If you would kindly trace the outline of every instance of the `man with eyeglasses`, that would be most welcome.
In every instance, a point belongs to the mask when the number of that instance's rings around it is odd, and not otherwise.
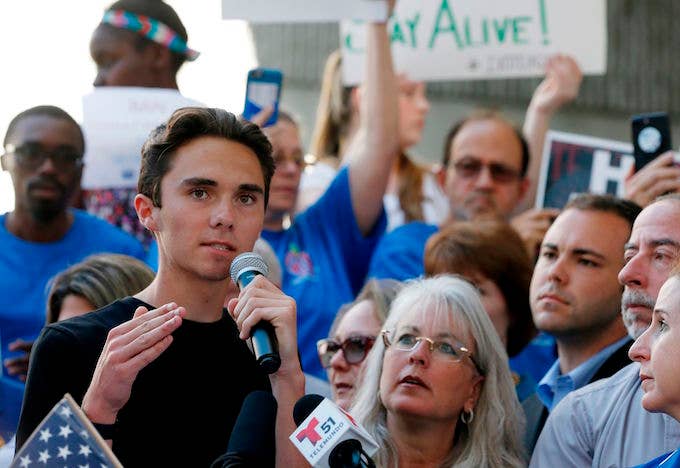
[[[446,138],[439,183],[449,199],[450,215],[449,221],[466,220],[481,217],[494,217],[509,221],[521,238],[530,258],[535,258],[544,234],[560,211],[553,209],[529,209],[535,196],[544,140],[552,117],[560,108],[578,96],[582,75],[578,65],[571,57],[558,54],[547,60],[545,77],[537,87],[527,108],[522,134],[503,117],[492,111],[481,111],[465,117],[453,126]],[[438,230],[438,226],[412,221],[386,235],[375,251],[369,271],[369,277],[403,280],[423,275],[423,254],[426,240]]]
[[[13,182],[15,202],[14,210],[0,217],[0,278],[0,339],[6,372],[13,379],[25,380],[28,364],[28,357],[33,341],[45,323],[45,299],[48,280],[67,267],[92,254],[106,252],[125,254],[144,259],[145,254],[140,243],[130,236],[102,220],[75,209],[69,209],[69,203],[80,182],[83,164],[84,138],[80,127],[71,116],[61,109],[53,106],[39,106],[27,110],[17,115],[10,123],[4,139],[4,152],[0,160],[3,169],[9,172]]]
[[[526,444],[531,452],[547,418],[548,414],[567,394],[592,382],[612,375],[630,363],[627,352],[632,342],[628,336],[620,313],[622,288],[618,281],[618,274],[623,266],[624,247],[629,238],[633,223],[641,208],[633,202],[606,195],[581,194],[570,201],[549,229],[543,241],[530,286],[530,300],[532,315],[536,328],[555,337],[559,357],[538,384],[536,393],[522,402],[527,418]]]
[[[451,221],[493,217],[492,218],[508,219],[529,188],[526,172],[529,165],[529,148],[521,133],[496,113],[483,112],[464,119],[452,128],[446,139],[442,169],[440,173],[440,184],[449,199]],[[413,222],[396,229],[384,237],[377,249],[372,260],[369,276],[379,278],[389,278],[404,280],[416,277],[423,273],[423,258],[425,241],[438,230],[438,226],[417,222]],[[548,217],[555,217],[557,212],[547,212]],[[533,229],[529,230],[533,238]]]

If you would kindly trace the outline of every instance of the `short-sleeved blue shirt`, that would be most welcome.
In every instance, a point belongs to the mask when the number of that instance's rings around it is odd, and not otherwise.
[[[113,253],[130,255],[144,261],[145,255],[143,247],[136,239],[105,221],[79,210],[72,210],[74,217],[73,224],[63,238],[56,242],[42,243],[25,241],[8,232],[5,226],[7,215],[0,215],[0,288],[0,339],[3,359],[20,354],[8,352],[7,346],[17,339],[34,340],[46,323],[46,298],[48,290],[48,282],[53,276],[90,255],[100,253]]]
[[[353,209],[349,184],[349,168],[343,168],[338,173],[325,193],[318,201],[296,217],[290,228],[280,231],[263,230],[262,237],[272,246],[281,264],[283,272],[282,290],[297,301],[298,342],[304,371],[320,377],[326,378],[318,358],[316,348],[316,341],[326,337],[333,320],[340,306],[353,300],[363,285],[372,253],[386,226],[386,217],[384,211],[367,237],[361,233]]]
[[[408,223],[397,228],[385,235],[378,245],[370,265],[368,277],[381,279],[388,278],[403,281],[421,276],[424,272],[424,250],[427,239],[439,230],[437,226],[418,221]]]

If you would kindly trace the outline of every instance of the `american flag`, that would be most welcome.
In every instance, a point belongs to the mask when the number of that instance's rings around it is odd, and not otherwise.
[[[111,467],[118,468],[122,467],[107,445],[72,398],[67,394],[50,412],[36,429],[15,457],[9,468],[48,467],[107,468]]]

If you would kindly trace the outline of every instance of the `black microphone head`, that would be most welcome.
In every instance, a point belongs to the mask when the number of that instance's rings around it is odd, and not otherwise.
[[[259,254],[252,252],[244,252],[235,257],[232,262],[230,268],[230,275],[234,283],[238,283],[238,279],[244,272],[253,271],[263,275],[263,276],[267,276],[269,272],[268,266],[264,260]]]
[[[376,465],[363,449],[361,443],[356,439],[346,439],[335,446],[329,455],[328,462],[330,468],[375,468]]]
[[[299,399],[294,406],[293,415],[296,426],[299,426],[316,408],[325,398],[317,394],[308,394]]]
[[[250,457],[271,457],[275,452],[275,434],[274,429],[276,424],[277,401],[271,393],[264,391],[252,391],[245,399],[233,428],[229,441],[227,453],[236,453]]]

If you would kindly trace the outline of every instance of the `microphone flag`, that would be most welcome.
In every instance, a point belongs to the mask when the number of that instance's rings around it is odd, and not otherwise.
[[[290,440],[312,466],[329,467],[328,459],[331,452],[343,440],[355,439],[360,442],[363,449],[368,456],[372,456],[378,449],[378,445],[366,430],[359,425],[350,414],[344,411],[329,399],[324,398],[309,416],[300,424],[289,438]]]

